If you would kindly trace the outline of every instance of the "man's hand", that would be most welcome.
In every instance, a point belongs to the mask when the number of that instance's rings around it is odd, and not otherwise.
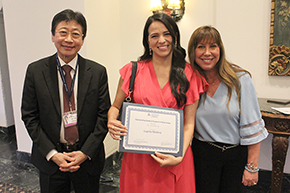
[[[66,172],[66,171],[73,172],[77,171],[80,167],[80,166],[88,157],[83,152],[79,151],[73,151],[75,152],[71,152],[67,153],[67,152],[62,153],[66,156],[70,157],[72,161],[69,162],[71,163],[65,163],[58,165],[60,166],[60,170]]]
[[[69,171],[69,167],[68,164],[75,161],[75,158],[69,156],[64,154],[65,153],[56,153],[56,154],[52,156],[51,160],[55,162],[60,168],[60,170],[65,172]]]

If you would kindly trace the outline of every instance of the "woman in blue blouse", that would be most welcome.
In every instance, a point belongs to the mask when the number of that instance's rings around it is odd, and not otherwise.
[[[209,84],[209,87],[206,93],[202,94],[196,114],[196,124],[194,138],[192,144],[196,174],[196,184],[197,192],[224,193],[236,193],[241,192],[242,184],[245,186],[252,186],[258,184],[258,163],[260,147],[260,142],[266,138],[268,134],[261,115],[254,86],[249,72],[226,60],[224,47],[219,32],[214,28],[210,26],[204,26],[195,30],[190,39],[188,47],[189,59],[193,68],[199,71],[206,79]]]

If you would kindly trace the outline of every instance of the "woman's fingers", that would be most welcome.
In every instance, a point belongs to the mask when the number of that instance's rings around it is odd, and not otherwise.
[[[112,138],[116,140],[121,140],[120,136],[126,136],[127,134],[127,129],[122,128],[114,125],[109,125],[108,128],[109,128],[109,132]]]

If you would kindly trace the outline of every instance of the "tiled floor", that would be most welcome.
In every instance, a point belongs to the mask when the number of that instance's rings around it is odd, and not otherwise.
[[[29,158],[26,153],[20,153],[16,151],[17,149],[15,134],[13,127],[8,128],[4,128],[0,127],[0,181],[3,182],[21,187],[37,193],[40,192],[38,173],[38,170],[30,163],[28,163]],[[120,164],[121,157],[117,154],[113,154],[107,161],[103,175],[102,182],[100,185],[100,193],[118,193],[119,177],[120,169]],[[0,193],[2,192],[0,186]]]
[[[39,192],[38,170],[31,164],[26,161],[29,159],[26,154],[22,154],[16,151],[17,149],[14,129],[13,127],[7,128],[0,128],[0,181],[5,182],[9,184],[18,186],[27,189],[36,193],[40,193]],[[105,169],[102,175],[102,181],[100,187],[100,193],[118,193],[119,178],[120,170],[120,165],[122,157],[120,153],[116,153],[109,157],[105,166]],[[271,171],[260,171],[259,176],[259,181],[258,185],[251,187],[245,189],[243,193],[271,193],[271,186],[270,188],[271,181]],[[284,174],[283,182],[282,187],[282,193],[290,193],[290,174]]]

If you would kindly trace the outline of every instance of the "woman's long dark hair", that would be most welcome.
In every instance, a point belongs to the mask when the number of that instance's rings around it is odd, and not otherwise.
[[[172,94],[173,94],[177,102],[178,107],[181,107],[186,104],[187,100],[186,93],[189,88],[189,82],[184,72],[186,61],[185,62],[186,53],[185,49],[181,47],[180,42],[180,33],[177,25],[173,19],[169,16],[165,14],[159,13],[151,16],[147,19],[143,32],[143,41],[144,51],[143,55],[139,57],[139,60],[143,60],[147,61],[152,60],[152,55],[150,55],[150,51],[149,44],[148,40],[149,34],[148,30],[150,25],[155,21],[159,21],[163,23],[170,33],[172,40],[172,63],[171,67],[169,80]]]

